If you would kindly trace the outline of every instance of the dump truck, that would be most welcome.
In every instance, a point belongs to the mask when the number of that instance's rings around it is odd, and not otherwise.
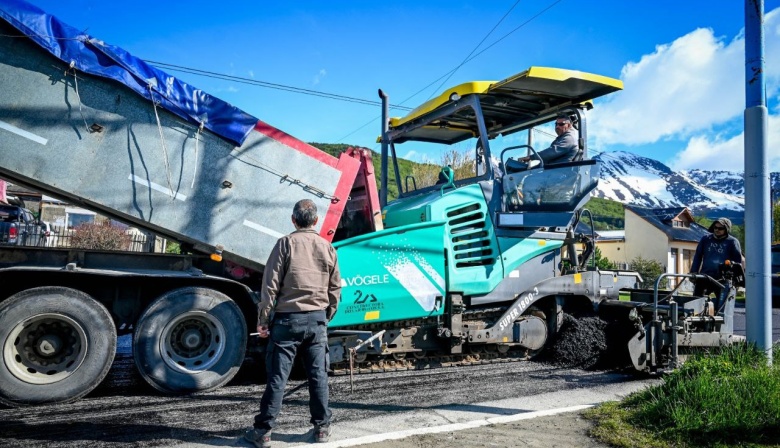
[[[543,352],[560,331],[564,315],[602,315],[621,331],[618,344],[637,370],[657,371],[674,364],[687,349],[731,343],[733,297],[725,297],[716,308],[707,297],[672,308],[673,296],[648,301],[648,291],[635,289],[640,276],[636,272],[600,270],[590,265],[595,241],[576,231],[583,207],[598,182],[599,164],[587,157],[587,113],[594,99],[622,89],[620,80],[572,70],[534,67],[500,81],[479,81],[457,85],[399,118],[388,118],[388,98],[384,92],[379,184],[369,150],[351,149],[334,158],[235,107],[143,62],[120,48],[91,37],[21,0],[9,0],[0,5],[0,133],[0,177],[181,243],[184,254],[154,254],[54,248],[0,247],[0,402],[13,406],[71,401],[86,395],[104,379],[113,361],[118,336],[132,334],[133,358],[142,377],[161,393],[178,394],[215,389],[231,380],[247,355],[263,354],[265,341],[251,335],[256,319],[257,288],[267,257],[279,237],[294,230],[289,218],[294,202],[311,198],[322,215],[316,232],[336,246],[342,278],[342,301],[329,326],[330,363],[334,373],[357,373],[529,359]],[[578,136],[578,157],[572,162],[519,169],[510,160],[537,152],[532,143],[518,145],[517,134],[548,123],[563,113],[574,121]],[[443,165],[438,185],[418,185],[414,176],[401,179],[396,146],[428,144],[468,151],[473,157],[470,174]],[[393,171],[399,198],[388,202],[389,170]]]

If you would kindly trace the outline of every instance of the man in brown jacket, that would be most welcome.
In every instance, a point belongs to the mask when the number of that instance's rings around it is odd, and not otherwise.
[[[246,431],[245,439],[257,447],[266,448],[270,446],[270,436],[281,408],[284,391],[297,351],[301,349],[308,378],[310,399],[309,404],[316,442],[327,442],[330,435],[331,412],[328,405],[327,352],[328,345],[327,324],[336,312],[340,296],[341,282],[336,252],[332,245],[317,234],[314,228],[318,221],[316,204],[310,200],[302,200],[294,205],[292,220],[296,231],[278,240],[267,262],[263,277],[258,315],[257,330],[261,338],[270,337],[266,353],[267,385],[261,400],[261,413],[255,416],[254,428]]]

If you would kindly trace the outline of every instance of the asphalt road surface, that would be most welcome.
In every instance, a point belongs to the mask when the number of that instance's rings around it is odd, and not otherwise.
[[[572,439],[582,446],[601,446],[585,437],[588,423],[579,418],[575,406],[586,406],[623,396],[656,380],[625,373],[558,368],[535,362],[507,363],[364,375],[356,375],[352,387],[349,377],[331,377],[331,406],[334,412],[334,432],[330,446],[442,447],[455,445],[468,446],[479,440],[485,441],[484,446],[515,446],[511,441],[524,440],[526,446],[567,446]],[[248,446],[239,439],[257,411],[262,387],[257,365],[248,362],[230,385],[212,392],[180,397],[164,396],[145,384],[135,370],[126,338],[122,338],[116,360],[108,377],[98,389],[76,403],[25,408],[0,408],[0,445],[9,447],[142,446]],[[306,444],[312,437],[308,420],[308,395],[304,380],[291,379],[273,443],[277,447]],[[745,333],[744,309],[737,309],[734,332]],[[773,340],[780,340],[780,318],[778,310],[773,310]],[[545,417],[545,412],[555,413],[563,408],[575,411]]]

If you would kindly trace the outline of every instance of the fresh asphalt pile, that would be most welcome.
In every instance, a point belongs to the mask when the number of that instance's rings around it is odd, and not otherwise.
[[[604,367],[606,354],[608,349],[607,338],[607,322],[598,317],[588,317],[576,318],[568,314],[564,314],[563,323],[558,333],[544,354],[541,360],[562,367],[575,367],[585,369]]]

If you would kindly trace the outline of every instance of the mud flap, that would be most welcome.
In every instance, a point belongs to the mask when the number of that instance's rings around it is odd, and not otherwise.
[[[639,371],[645,371],[648,367],[648,353],[647,346],[648,340],[647,335],[650,330],[648,325],[645,332],[638,332],[628,341],[628,349],[630,358],[635,369]]]
[[[514,322],[513,331],[513,338],[512,342],[516,343],[530,350],[538,350],[543,347],[547,339],[547,323],[542,318],[535,316],[527,315]]]
[[[450,353],[455,354],[459,354],[463,353],[463,344],[464,338],[462,322],[462,314],[464,307],[462,295],[457,294],[452,294],[450,298],[449,327],[451,331],[451,342],[452,344]]]

